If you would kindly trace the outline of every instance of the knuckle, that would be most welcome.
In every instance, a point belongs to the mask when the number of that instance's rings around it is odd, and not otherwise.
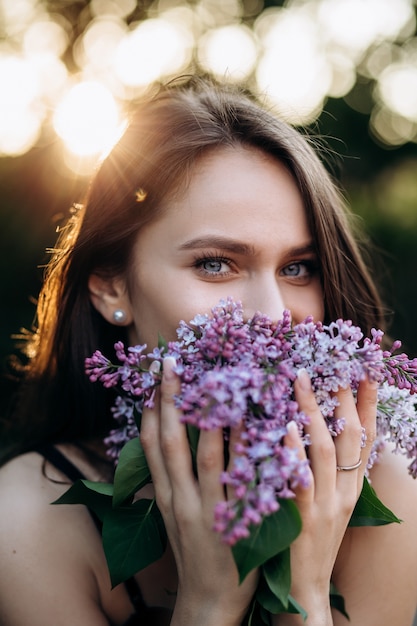
[[[316,453],[319,459],[324,463],[335,463],[336,456],[335,451],[334,443],[330,440],[329,442],[321,442],[316,444]]]
[[[368,446],[372,446],[374,442],[375,442],[377,438],[377,434],[376,429],[366,429],[366,442]]]
[[[351,394],[352,396],[352,391],[350,387],[340,387],[337,393],[337,396],[340,397],[345,398],[350,396]]]
[[[139,437],[142,446],[145,451],[150,450],[156,443],[158,438],[157,433],[155,429],[148,428],[142,427]]]
[[[173,511],[176,522],[179,535],[184,534],[185,541],[187,541],[187,536],[190,536],[188,530],[195,520],[194,511],[190,511],[188,507],[184,507],[184,502],[177,502],[174,498],[173,505]]]
[[[367,413],[372,415],[374,412],[376,415],[377,405],[377,398],[367,396],[365,398],[361,398],[360,401],[360,405]]]
[[[376,409],[377,402],[378,398],[378,390],[377,386],[368,383],[365,381],[360,384],[358,391],[358,402],[363,406],[368,409]]]
[[[161,493],[160,491],[156,491],[155,496],[156,503],[160,512],[165,520],[168,517],[171,511],[172,507],[172,501],[171,494],[165,490]]]
[[[350,517],[352,513],[357,501],[358,495],[356,491],[352,491],[344,495],[343,499],[340,505],[341,509],[341,513],[346,517]]]
[[[321,508],[320,506],[321,511],[320,516],[320,522],[324,529],[326,529],[325,532],[330,532],[332,527],[334,526],[335,520],[337,520],[340,514],[340,510],[337,506],[337,502],[325,502]]]
[[[197,460],[199,468],[204,472],[210,472],[218,467],[218,455],[212,448],[207,450],[201,451],[199,450],[197,454]]]
[[[176,454],[180,447],[180,442],[176,436],[170,435],[172,436],[162,436],[160,444],[163,455],[166,458],[171,458]]]
[[[303,398],[303,400],[299,402],[300,407],[307,415],[312,416],[318,412],[319,412],[318,404],[314,395],[312,394],[311,394],[307,397]]]
[[[172,387],[174,386],[171,384],[165,384],[161,389],[161,402],[165,404],[172,405],[175,403],[175,397],[176,389]]]
[[[355,443],[357,442],[360,443],[362,438],[362,428],[360,423],[356,419],[355,422],[348,421],[344,430],[346,438]]]

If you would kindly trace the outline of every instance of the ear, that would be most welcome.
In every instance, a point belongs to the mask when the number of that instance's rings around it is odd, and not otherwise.
[[[133,317],[131,305],[126,286],[125,280],[119,277],[111,278],[104,278],[96,274],[91,274],[89,278],[88,285],[91,302],[96,309],[104,318],[108,322],[115,325],[114,312],[119,309],[124,311],[125,317],[122,323],[118,322],[117,325],[129,326],[133,321]]]

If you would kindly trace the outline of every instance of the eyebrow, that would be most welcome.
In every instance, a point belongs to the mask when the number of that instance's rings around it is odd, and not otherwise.
[[[255,256],[255,247],[252,245],[237,241],[231,238],[220,236],[207,236],[205,237],[200,237],[189,240],[185,242],[180,246],[179,250],[191,250],[209,248],[219,248],[238,254],[250,255]]]
[[[207,236],[205,237],[198,237],[184,242],[179,248],[179,250],[193,250],[209,248],[218,248],[237,254],[256,256],[256,251],[253,245],[237,241],[231,238],[220,236]],[[292,247],[287,251],[287,255],[292,257],[316,253],[316,248],[312,242],[309,242],[304,245]]]

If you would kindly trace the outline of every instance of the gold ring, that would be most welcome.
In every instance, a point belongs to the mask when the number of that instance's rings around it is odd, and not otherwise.
[[[353,465],[348,466],[344,466],[338,465],[336,467],[337,471],[351,471],[356,469],[359,468],[362,463],[362,459],[359,459],[359,461]]]

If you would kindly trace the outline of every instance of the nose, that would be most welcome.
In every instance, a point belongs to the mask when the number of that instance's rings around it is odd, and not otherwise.
[[[281,290],[277,282],[275,274],[271,275],[260,275],[254,276],[247,286],[242,300],[243,304],[244,314],[245,319],[251,319],[256,312],[260,312],[269,316],[274,322],[282,318],[284,309],[286,308],[283,298]]]

